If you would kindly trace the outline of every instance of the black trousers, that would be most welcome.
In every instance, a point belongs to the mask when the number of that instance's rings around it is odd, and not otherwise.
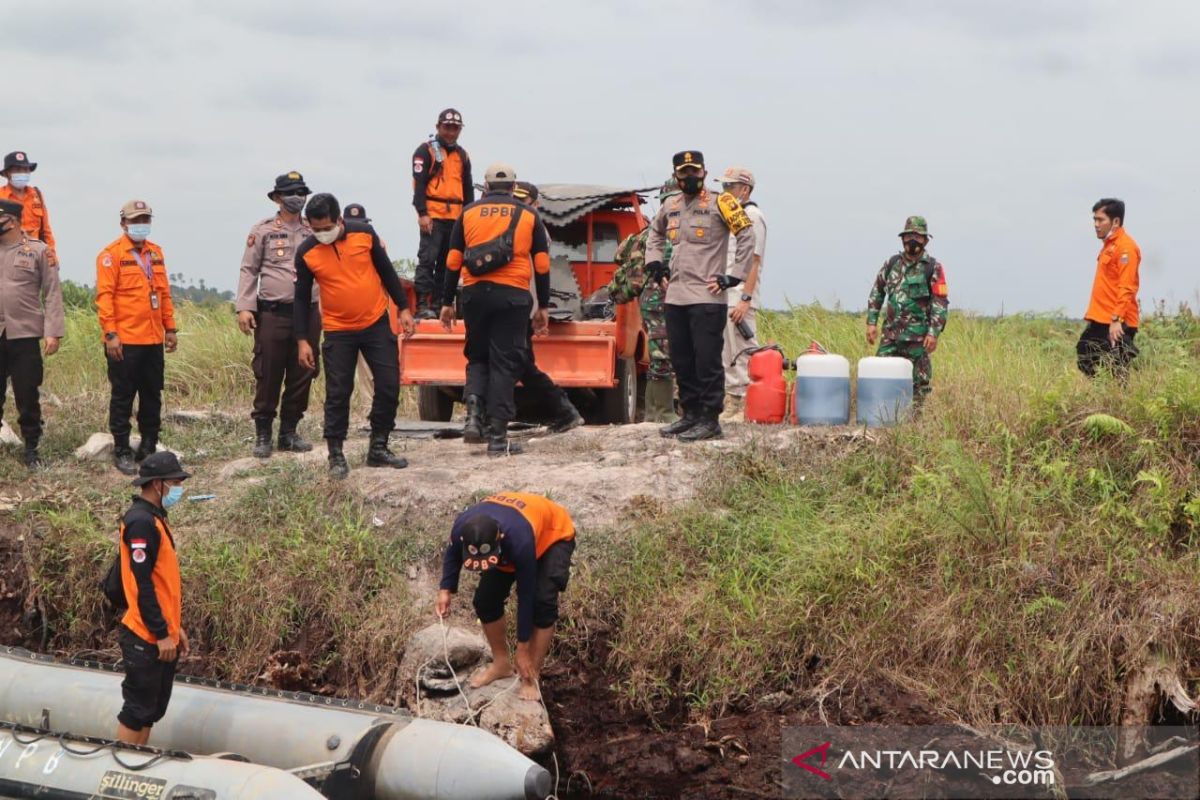
[[[121,624],[118,635],[125,675],[122,685],[123,706],[118,715],[118,721],[127,728],[138,731],[151,726],[163,718],[169,704],[178,661],[166,662],[158,660],[158,647],[143,640]]]
[[[528,357],[526,361],[526,368],[520,377],[520,381],[524,388],[532,392],[539,398],[553,404],[558,401],[562,391],[547,374],[541,371],[536,364],[533,351],[533,338],[534,332],[531,320],[528,326],[527,343]]]
[[[723,409],[725,372],[722,357],[724,346],[724,336],[728,306],[723,302],[688,305],[666,305],[666,323],[672,368],[675,372],[681,405],[686,412],[696,416],[719,416]]]
[[[313,371],[303,367],[298,361],[298,344],[295,338],[292,308],[288,305],[275,310],[262,310],[256,315],[257,323],[254,333],[254,353],[252,363],[256,386],[252,419],[273,421],[278,406],[282,430],[294,430],[308,408],[311,385],[319,373],[319,364]],[[311,308],[308,340],[314,351],[318,351],[321,331],[321,316],[318,305],[314,303]]]
[[[467,359],[466,395],[476,394],[485,398],[487,413],[495,426],[506,425],[515,418],[514,385],[525,373],[529,359],[529,321],[533,300],[528,290],[485,281],[464,288],[462,295],[463,317],[466,329],[465,355]]]
[[[26,446],[37,446],[43,430],[39,391],[44,375],[39,338],[8,339],[5,333],[0,335],[0,419],[2,421],[7,382],[11,380],[21,434]]]
[[[1089,320],[1077,344],[1077,365],[1082,372],[1090,377],[1094,376],[1100,366],[1107,366],[1117,376],[1126,376],[1130,364],[1139,352],[1134,342],[1138,328],[1124,327],[1125,335],[1116,345],[1110,344],[1108,337],[1109,325]]]
[[[399,358],[397,337],[391,330],[388,314],[384,313],[375,323],[360,331],[326,331],[321,348],[326,377],[326,397],[324,411],[324,438],[341,441],[346,438],[349,425],[350,405],[358,357],[361,353],[373,377],[375,388],[369,419],[372,434],[388,434],[394,429],[399,393]]]
[[[146,345],[134,345],[124,344],[123,349],[123,358],[120,362],[107,357],[108,377],[111,387],[109,415],[109,428],[114,438],[129,437],[131,430],[131,418],[135,396],[138,403],[137,418],[139,432],[143,438],[152,437],[157,438],[161,428],[161,399],[164,382],[164,348],[162,344]]]
[[[559,616],[559,595],[567,589],[572,558],[576,543],[574,538],[557,542],[549,547],[536,562],[537,568],[533,621],[536,628],[549,628],[555,624]],[[479,620],[484,624],[494,622],[503,616],[506,600],[517,577],[516,573],[492,569],[482,573],[473,598],[473,605]]]
[[[432,219],[432,233],[421,232],[420,236],[414,282],[414,287],[419,303],[424,302],[426,297],[433,296],[432,306],[440,305],[445,275],[445,266],[449,250],[450,237],[454,226],[454,220]]]

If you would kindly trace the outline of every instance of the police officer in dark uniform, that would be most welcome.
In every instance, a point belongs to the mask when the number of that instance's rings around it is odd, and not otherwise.
[[[280,421],[278,446],[281,451],[308,452],[313,448],[297,434],[297,427],[308,406],[311,385],[319,368],[310,369],[299,363],[297,343],[293,334],[293,306],[296,274],[294,262],[296,250],[313,233],[300,213],[310,192],[300,172],[293,171],[276,177],[275,188],[266,195],[280,207],[276,214],[257,223],[250,231],[241,264],[236,308],[241,332],[254,335],[253,371],[256,383],[253,417],[257,429],[253,456],[266,459],[272,452],[272,427],[278,405]],[[318,293],[314,291],[309,310],[308,340],[315,350],[319,343],[321,332]]]

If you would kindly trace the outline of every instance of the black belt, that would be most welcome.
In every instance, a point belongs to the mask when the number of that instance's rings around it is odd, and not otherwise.
[[[294,305],[293,302],[270,301],[258,299],[258,312],[264,312],[285,313],[292,314]]]

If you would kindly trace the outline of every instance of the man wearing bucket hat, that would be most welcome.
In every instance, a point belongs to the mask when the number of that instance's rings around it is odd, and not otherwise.
[[[30,185],[31,175],[37,168],[38,164],[30,160],[28,154],[23,151],[14,151],[5,155],[0,175],[6,178],[6,183],[0,187],[0,199],[14,201],[22,205],[21,227],[29,237],[45,243],[50,249],[53,256],[56,246],[55,241],[42,191],[38,187]]]
[[[520,698],[534,700],[539,697],[538,678],[550,646],[558,616],[558,595],[567,588],[576,533],[567,509],[543,496],[525,493],[504,493],[493,495],[463,511],[455,520],[444,555],[442,577],[435,609],[439,617],[446,617],[463,567],[481,574],[474,596],[474,608],[492,652],[493,663],[470,680],[475,689],[512,675],[513,669],[506,641],[505,602],[515,582],[518,591],[516,670],[521,677]]]
[[[437,133],[416,148],[412,158],[413,202],[418,218],[420,237],[414,286],[417,298],[417,319],[435,319],[443,283],[451,233],[465,206],[473,202],[475,198],[469,154],[457,143],[464,124],[461,112],[448,107],[437,116]]]
[[[105,350],[111,392],[109,412],[109,427],[114,439],[113,457],[116,468],[127,475],[136,472],[135,464],[156,451],[161,424],[161,399],[164,382],[164,352],[173,353],[177,346],[177,334],[167,269],[162,248],[149,240],[153,211],[145,200],[131,200],[122,207],[119,217],[123,235],[103,249],[97,257],[96,304]],[[137,419],[141,440],[136,453],[130,450],[131,417],[135,396],[138,403]]]
[[[931,390],[932,367],[930,357],[938,345],[938,339],[946,324],[949,304],[944,266],[925,250],[931,237],[924,216],[909,216],[900,235],[903,250],[884,261],[869,295],[866,337],[868,344],[876,344],[879,318],[886,302],[886,311],[877,355],[904,357],[913,363],[914,403],[921,403]]]
[[[311,385],[320,368],[309,369],[299,362],[297,341],[294,336],[295,252],[313,232],[300,214],[310,192],[300,172],[292,171],[276,177],[274,187],[266,196],[278,206],[277,214],[256,223],[250,230],[241,264],[236,305],[239,328],[245,334],[254,336],[252,367],[256,386],[252,416],[256,430],[253,456],[266,459],[272,454],[272,429],[277,407],[280,420],[278,446],[281,451],[308,452],[313,448],[297,434],[297,427],[308,407]],[[315,287],[309,309],[308,341],[315,351],[319,344],[321,329],[318,291]]]
[[[140,489],[123,518],[119,535],[118,566],[125,607],[118,634],[125,674],[122,689],[124,704],[118,716],[117,741],[146,745],[153,725],[163,718],[169,702],[178,659],[188,656],[189,642],[182,625],[182,587],[175,540],[168,522],[168,510],[183,498],[183,482],[190,477],[174,454],[166,450],[145,457],[132,484]]]
[[[65,321],[58,266],[53,253],[45,243],[29,238],[21,228],[22,206],[13,200],[0,199],[0,416],[3,412],[6,384],[11,380],[18,417],[18,424],[24,444],[24,464],[32,469],[40,465],[38,448],[43,429],[39,390],[43,380],[43,356],[39,341],[45,337],[45,356],[55,355],[65,331]]]
[[[649,232],[648,226],[639,233],[627,236],[618,246],[614,258],[617,268],[607,288],[610,297],[615,304],[623,304],[638,299],[643,328],[647,336],[649,360],[644,396],[645,422],[673,423],[678,419],[674,409],[675,384],[670,359],[665,317],[664,292],[659,282],[647,279],[645,272],[645,255]],[[678,181],[672,177],[661,187],[658,197],[660,204],[679,193]],[[673,246],[669,240],[664,247],[664,263],[670,264]]]
[[[742,283],[750,271],[754,246],[753,224],[738,201],[726,191],[715,198],[704,186],[705,170],[703,155],[697,150],[677,152],[673,158],[675,176],[682,194],[666,200],[652,223],[646,253],[646,275],[661,283],[670,275],[666,290],[666,317],[671,359],[677,381],[683,418],[660,429],[661,435],[687,442],[722,437],[719,417],[724,407],[725,375],[722,360],[725,327],[728,311],[725,290]],[[736,244],[733,266],[727,270],[727,255],[731,240]],[[669,268],[664,265],[665,246],[668,241],[674,246]]]

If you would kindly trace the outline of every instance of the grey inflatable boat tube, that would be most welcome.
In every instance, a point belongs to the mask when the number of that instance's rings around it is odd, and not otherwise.
[[[150,745],[197,754],[235,753],[254,763],[291,771],[307,779],[328,773],[325,795],[333,797],[352,790],[331,788],[352,780],[354,793],[377,800],[544,800],[554,790],[549,772],[493,735],[474,727],[414,718],[387,707],[358,702],[178,677],[166,717],[154,726]],[[0,720],[94,737],[112,737],[121,703],[122,674],[105,665],[91,662],[66,663],[16,648],[0,646]]]
[[[272,767],[208,757],[194,757],[184,753],[138,749],[33,730],[21,730],[0,724],[0,796],[14,798],[58,798],[62,800],[83,800],[96,797],[209,800],[322,800],[322,795],[298,777]]]

